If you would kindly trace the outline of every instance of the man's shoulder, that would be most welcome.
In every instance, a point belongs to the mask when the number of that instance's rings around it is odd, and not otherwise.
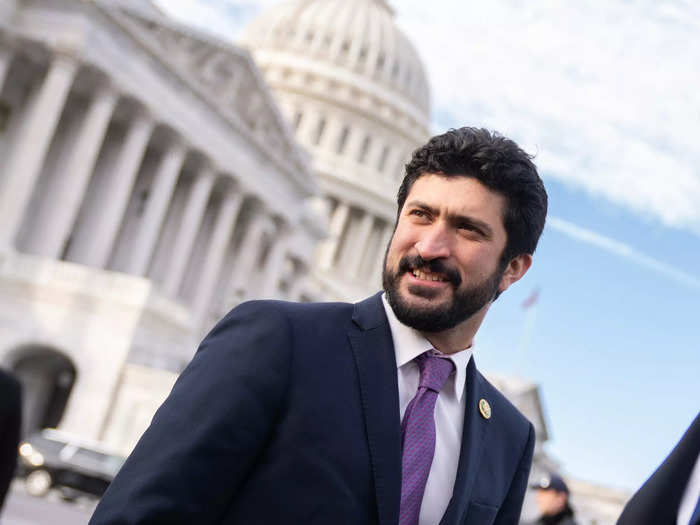
[[[251,300],[240,304],[231,311],[231,313],[246,312],[254,312],[265,313],[271,315],[280,315],[297,319],[302,318],[316,319],[343,315],[347,316],[352,314],[354,304],[350,303],[340,302],[296,302],[277,300]]]

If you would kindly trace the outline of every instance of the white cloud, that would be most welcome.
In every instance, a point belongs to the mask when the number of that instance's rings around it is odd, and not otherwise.
[[[547,220],[547,227],[564,234],[578,241],[592,245],[614,254],[627,260],[632,263],[646,268],[671,279],[684,286],[700,291],[700,278],[697,277],[640,252],[631,246],[622,242],[581,227],[563,219],[549,216]]]
[[[700,233],[700,147],[695,138],[700,130],[700,74],[696,66],[700,61],[700,6],[691,0],[600,0],[596,2],[559,2],[555,0],[533,0],[524,4],[514,0],[425,2],[421,0],[393,0],[398,22],[414,42],[426,64],[432,87],[436,130],[459,125],[484,125],[514,138],[529,151],[538,153],[537,163],[544,175],[571,184],[664,224]],[[275,0],[157,0],[162,7],[183,20],[226,37],[237,34],[260,8],[279,3]]]
[[[542,172],[669,225],[700,233],[700,147],[695,140],[700,114],[700,74],[695,66],[700,58],[700,10],[689,2],[615,1],[580,3],[535,0],[523,6],[506,0],[490,2],[441,1],[439,11],[418,0],[403,0],[398,21],[413,38],[426,62],[433,89],[434,106],[443,117],[439,126],[475,124],[497,129],[521,142],[528,150],[538,152],[537,162]]]

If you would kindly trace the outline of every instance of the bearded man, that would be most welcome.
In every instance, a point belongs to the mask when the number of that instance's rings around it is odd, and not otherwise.
[[[91,524],[258,524],[511,525],[518,522],[536,440],[532,425],[476,370],[471,342],[494,300],[527,272],[545,221],[548,196],[531,158],[509,139],[483,129],[463,128],[434,137],[413,154],[398,194],[398,210],[395,230],[384,257],[383,292],[356,304],[255,301],[241,304],[217,324],[202,344],[95,511]]]

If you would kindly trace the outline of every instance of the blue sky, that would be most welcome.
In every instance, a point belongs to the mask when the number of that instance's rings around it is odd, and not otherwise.
[[[432,89],[433,131],[464,125],[484,126],[504,132],[534,154],[550,196],[550,219],[540,243],[532,270],[494,305],[477,339],[476,362],[487,372],[517,375],[539,384],[552,438],[546,447],[569,475],[617,487],[636,489],[665,456],[700,409],[700,223],[700,95],[697,65],[700,61],[700,8],[692,1],[612,0],[574,4],[549,0],[517,1],[393,0],[398,24],[411,38],[425,62]],[[246,23],[262,9],[279,3],[275,0],[164,0],[157,2],[173,16],[234,41]],[[537,287],[541,290],[535,310],[523,311],[521,302]],[[529,344],[523,349],[523,332],[527,315],[535,317]]]

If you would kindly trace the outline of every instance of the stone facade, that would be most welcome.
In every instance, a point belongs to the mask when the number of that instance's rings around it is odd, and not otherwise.
[[[0,365],[15,371],[25,384],[25,434],[47,425],[103,442],[127,454],[209,327],[237,302],[254,297],[313,300],[307,277],[316,243],[326,235],[312,202],[319,190],[307,157],[297,144],[248,52],[175,24],[146,1],[140,10],[126,9],[117,1],[29,0],[2,4],[0,11],[0,234]]]
[[[380,288],[384,250],[391,236],[396,215],[395,195],[403,175],[403,167],[414,149],[423,144],[429,136],[430,100],[429,87],[422,63],[412,43],[395,25],[393,9],[383,0],[288,1],[265,12],[245,30],[243,44],[248,46],[277,99],[282,111],[294,128],[298,140],[311,154],[313,168],[319,180],[329,224],[329,238],[319,246],[312,276],[320,295],[350,301],[360,300]]]

